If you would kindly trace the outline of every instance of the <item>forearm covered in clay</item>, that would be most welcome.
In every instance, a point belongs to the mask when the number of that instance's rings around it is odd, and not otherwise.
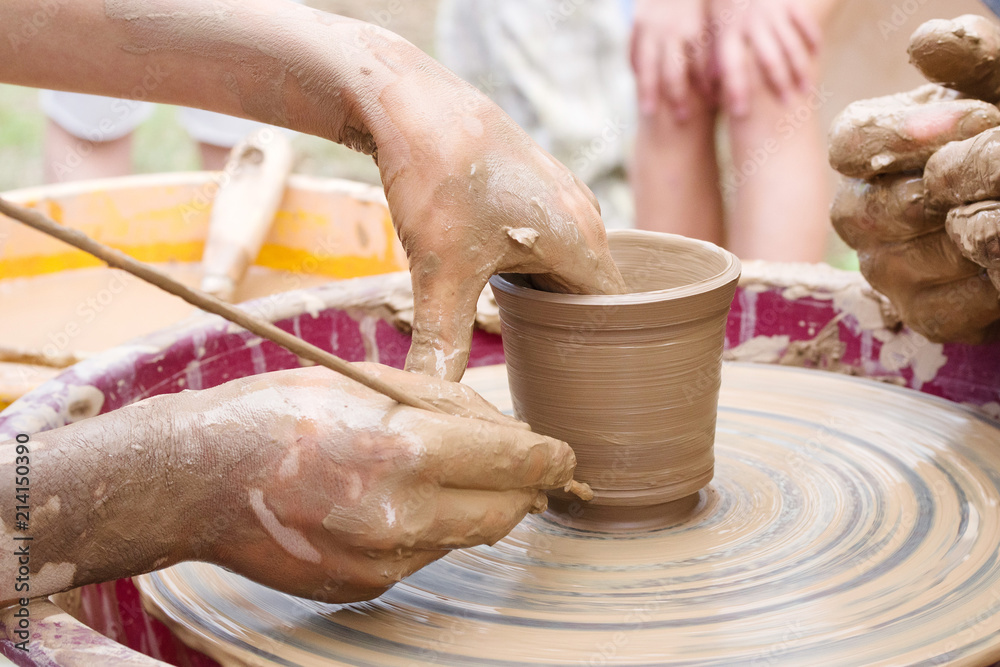
[[[830,162],[834,169],[847,176],[868,179],[882,174],[899,173],[921,169],[932,155],[947,143],[967,139],[1000,124],[1000,111],[993,105],[976,100],[955,99],[955,92],[931,85],[907,93],[857,102],[849,106],[835,119],[830,135]]]
[[[970,97],[993,103],[1000,101],[1000,26],[991,20],[979,15],[964,15],[952,20],[932,20],[921,25],[911,38],[909,52],[911,61],[928,80],[956,90]]]
[[[206,3],[201,0],[85,0],[51,3],[42,8],[33,0],[6,0],[0,4],[0,23],[8,31],[0,44],[0,80],[10,83],[189,106],[267,122],[332,140],[373,155],[380,140],[392,141],[396,135],[390,108],[413,83],[405,79],[439,67],[417,48],[383,28],[279,0],[254,0]]]
[[[136,575],[192,557],[202,518],[216,505],[214,499],[200,496],[210,485],[197,483],[207,472],[193,442],[177,427],[181,422],[179,404],[187,398],[160,397],[49,432],[31,435],[26,442],[12,441],[0,444],[0,493],[9,501],[0,506],[0,530],[8,547],[0,555],[0,608],[21,599],[48,595],[86,584]]]

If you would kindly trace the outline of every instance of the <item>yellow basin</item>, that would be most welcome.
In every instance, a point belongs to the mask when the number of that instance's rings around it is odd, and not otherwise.
[[[183,302],[118,271],[111,270],[92,257],[0,215],[0,358],[10,358],[20,351],[38,353],[56,362],[102,351],[134,337],[155,331],[190,315],[194,309]],[[243,300],[335,280],[405,270],[405,254],[396,237],[382,191],[376,187],[340,180],[292,176],[273,226],[236,299]],[[218,178],[215,171],[148,175],[40,187],[4,193],[5,198],[39,209],[57,221],[146,262],[155,263],[190,285],[198,285],[201,259]],[[41,365],[0,361],[0,409],[59,370]]]

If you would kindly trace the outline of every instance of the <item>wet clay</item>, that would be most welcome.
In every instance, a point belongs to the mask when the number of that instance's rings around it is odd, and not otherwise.
[[[919,174],[883,175],[870,181],[844,178],[831,208],[831,219],[838,234],[848,245],[857,250],[861,269],[872,287],[889,297],[899,310],[904,320],[917,330],[935,338],[961,336],[965,333],[950,328],[960,321],[939,317],[942,308],[955,310],[948,300],[956,295],[947,286],[965,280],[977,281],[981,268],[965,257],[945,232],[945,217],[931,214],[926,210],[924,181]],[[988,284],[965,294],[965,300],[972,294],[984,307],[997,300]],[[987,308],[985,325],[1000,315],[1000,310]],[[908,298],[918,293],[920,298]]]
[[[970,14],[950,20],[936,19],[922,24],[912,36],[908,50],[911,61],[929,81],[954,89],[970,97],[993,103],[1000,101],[1000,67],[997,62],[1000,57],[1000,27],[996,22],[983,16]]]
[[[320,604],[284,595],[203,563],[188,563],[137,579],[146,606],[188,643],[224,664],[376,665],[396,667],[418,664],[485,665],[730,665],[990,664],[1000,658],[1000,611],[996,604],[1000,567],[995,555],[1000,538],[1000,428],[959,407],[924,395],[826,373],[753,365],[724,367],[718,423],[716,477],[668,529],[611,533],[573,529],[542,516],[530,516],[496,546],[459,551],[409,577],[376,601],[349,605]],[[503,368],[470,370],[466,379],[501,408],[510,397],[483,389],[477,375],[492,370],[488,383],[503,386]]]
[[[906,242],[877,244],[858,247],[860,269],[872,287],[888,297],[895,307],[901,319],[913,330],[935,342],[961,342],[976,344],[991,340],[995,333],[993,324],[1000,318],[1000,305],[994,286],[982,277],[983,269],[966,258],[943,229]]]
[[[928,159],[924,173],[925,186],[927,195],[926,204],[934,213],[945,213],[952,207],[981,200],[1000,198],[1000,127],[982,132],[974,137],[946,145]]]
[[[834,119],[830,134],[830,162],[834,169],[847,176],[867,179],[882,174],[919,170],[936,151],[949,142],[967,139],[1000,124],[1000,111],[995,106],[978,100],[956,99],[957,92],[934,85],[928,85],[911,92],[856,102],[850,105]]]
[[[530,424],[534,431],[569,442],[578,457],[576,479],[591,485],[595,495],[584,511],[607,505],[635,517],[639,508],[659,505],[694,494],[713,478],[713,442],[725,322],[740,273],[739,259],[715,246],[672,235],[633,231],[611,231],[608,236],[611,252],[630,290],[622,296],[585,296],[556,294],[530,289],[523,280],[513,276],[496,277],[490,282],[500,310],[501,327],[516,416]]]
[[[890,299],[898,317],[914,331],[932,341],[978,344],[1000,336],[1000,303],[994,283],[985,276],[982,266],[971,259],[978,254],[959,247],[952,240],[966,220],[955,218],[952,236],[944,227],[950,208],[986,198],[995,190],[995,166],[1000,163],[996,107],[976,100],[954,99],[959,93],[930,84],[909,93],[853,103],[838,117],[831,131],[830,163],[847,178],[842,179],[830,213],[835,230],[858,254],[861,271],[870,285]],[[989,240],[970,233],[965,239],[980,238],[979,256]]]
[[[1000,289],[1000,216],[996,211],[1000,194],[1000,130],[993,129],[967,140],[947,145],[928,160],[924,174],[927,207],[936,212],[947,212],[947,232],[964,256],[977,265],[986,268],[992,283]]]

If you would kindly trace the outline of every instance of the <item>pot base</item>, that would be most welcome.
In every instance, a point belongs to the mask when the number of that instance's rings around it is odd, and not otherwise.
[[[642,506],[623,506],[599,505],[572,499],[549,496],[549,508],[545,515],[547,519],[564,526],[581,530],[612,533],[636,531],[659,530],[680,524],[687,520],[717,494],[710,486],[681,499],[656,505]]]

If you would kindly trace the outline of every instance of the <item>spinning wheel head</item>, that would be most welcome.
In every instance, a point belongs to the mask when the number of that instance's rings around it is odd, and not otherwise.
[[[138,578],[147,606],[188,641],[228,664],[367,664],[403,667],[415,664],[472,665],[788,665],[988,665],[1000,659],[1000,559],[1000,459],[998,426],[959,407],[910,391],[830,373],[757,365],[726,365],[719,404],[716,478],[667,529],[605,532],[560,525],[548,515],[530,516],[498,545],[458,551],[413,575],[375,601],[350,605],[328,605],[283,595],[208,564],[189,563]],[[510,407],[501,368],[472,369],[465,380],[500,408]]]

